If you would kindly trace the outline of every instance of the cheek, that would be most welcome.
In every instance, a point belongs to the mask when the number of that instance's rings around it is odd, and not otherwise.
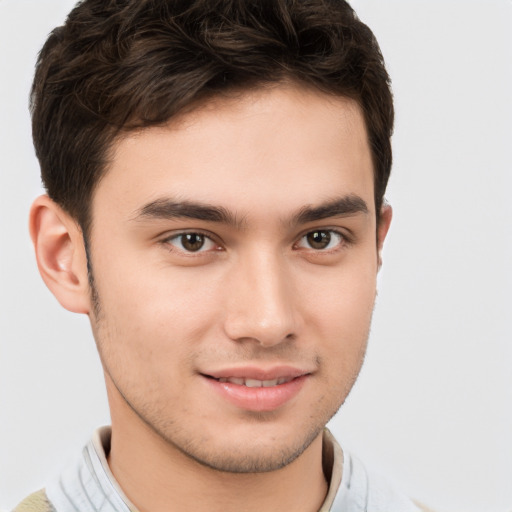
[[[304,314],[309,321],[330,332],[325,332],[326,337],[330,338],[337,333],[342,336],[359,338],[358,334],[363,334],[367,332],[373,311],[376,293],[376,264],[369,260],[367,264],[360,260],[356,265],[348,265],[344,268],[333,269],[323,277],[320,285],[313,280],[304,288],[310,290],[305,296]]]
[[[203,277],[193,272],[174,271],[170,268],[162,268],[156,269],[140,262],[136,264],[118,260],[115,265],[106,265],[94,271],[100,304],[99,335],[103,344],[116,347],[122,344],[123,350],[121,356],[127,363],[129,359],[150,363],[158,367],[164,361],[175,360],[186,356],[190,351],[212,326],[216,315],[216,303],[214,289]],[[125,269],[130,266],[130,273]]]
[[[360,370],[366,350],[375,298],[376,282],[376,264],[369,259],[366,264],[355,265],[334,271],[328,280],[329,286],[310,295],[305,311],[306,324],[311,331],[311,336],[318,340],[318,353],[323,362],[324,376],[329,382],[329,388],[336,397],[345,397],[351,388]]]

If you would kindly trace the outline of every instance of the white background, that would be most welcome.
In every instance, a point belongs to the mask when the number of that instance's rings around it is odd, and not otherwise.
[[[512,345],[511,340],[512,186],[512,2],[508,0],[359,0],[352,2],[361,17],[376,32],[393,78],[397,115],[394,143],[395,162],[388,197],[396,212],[384,257],[384,266],[379,279],[379,294],[367,361],[358,384],[331,427],[343,444],[399,483],[410,494],[442,512],[491,512],[512,511]],[[10,508],[25,494],[42,486],[47,478],[78,452],[96,426],[109,422],[101,371],[87,319],[65,312],[45,288],[38,276],[27,231],[27,214],[31,200],[40,192],[38,169],[31,144],[27,98],[36,55],[50,29],[61,23],[73,4],[73,0],[0,0],[0,507]]]

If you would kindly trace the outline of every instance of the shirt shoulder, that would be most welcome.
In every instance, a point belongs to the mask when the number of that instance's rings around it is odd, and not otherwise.
[[[23,500],[12,512],[57,512],[53,506],[48,499],[44,490],[41,490],[32,494]]]
[[[397,489],[382,475],[366,468],[364,464],[356,457],[347,451],[342,449],[330,432],[325,432],[324,437],[324,443],[332,446],[334,457],[331,458],[332,474],[328,496],[319,512],[390,512],[432,512],[431,510],[414,501]],[[335,480],[334,476],[337,472],[339,476]]]

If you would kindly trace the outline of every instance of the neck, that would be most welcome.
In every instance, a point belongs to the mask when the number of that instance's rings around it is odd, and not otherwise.
[[[140,512],[171,512],[184,510],[195,512],[275,511],[292,510],[299,512],[315,512],[319,510],[327,493],[327,486],[322,467],[322,435],[318,436],[296,460],[279,470],[262,473],[238,474],[219,471],[200,464],[163,439],[130,411],[131,418],[112,410],[112,442],[108,462],[113,474],[128,498]]]

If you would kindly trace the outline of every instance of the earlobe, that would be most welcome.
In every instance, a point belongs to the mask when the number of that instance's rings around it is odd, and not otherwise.
[[[382,251],[385,239],[389,230],[392,218],[392,207],[385,202],[381,209],[381,212],[379,222],[377,229],[377,238],[378,260],[378,268],[382,267]]]
[[[29,225],[31,238],[34,245],[39,271],[46,285],[63,307],[72,312],[88,314],[90,309],[90,298],[87,268],[87,263],[81,230],[77,223],[61,208],[45,195],[36,199],[31,208]]]

